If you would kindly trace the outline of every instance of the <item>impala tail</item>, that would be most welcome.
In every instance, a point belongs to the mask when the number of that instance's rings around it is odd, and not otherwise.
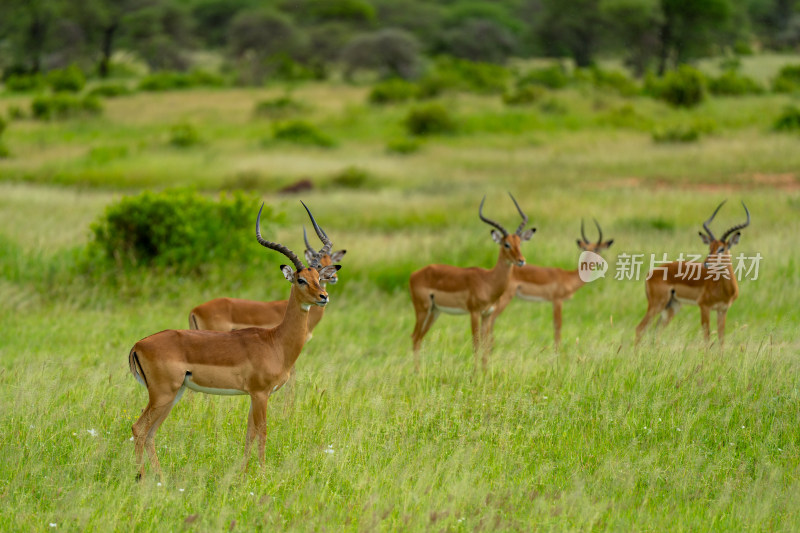
[[[135,349],[131,349],[129,356],[129,369],[131,373],[138,382],[147,388],[147,381],[142,368],[137,354]]]

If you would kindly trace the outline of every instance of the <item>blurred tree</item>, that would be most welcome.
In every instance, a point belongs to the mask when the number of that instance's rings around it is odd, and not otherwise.
[[[258,85],[279,62],[285,65],[299,57],[304,47],[303,36],[289,17],[270,9],[257,9],[239,12],[231,21],[228,40],[231,53],[239,62],[241,82]]]
[[[509,29],[490,20],[480,19],[466,19],[458,26],[444,32],[437,50],[457,57],[481,62],[502,63],[517,50],[517,40]]]
[[[157,0],[68,0],[69,4],[68,10],[82,28],[89,44],[99,50],[99,60],[97,66],[97,71],[100,76],[105,78],[109,75],[111,59],[123,31],[133,15],[140,10],[151,7],[155,4]]]
[[[60,0],[3,0],[0,4],[0,40],[6,40],[10,43],[11,53],[18,70],[22,70],[36,74],[42,70],[42,59],[47,46],[50,41],[52,31],[64,10],[64,3]]]
[[[224,47],[228,41],[228,26],[236,15],[241,11],[248,9],[253,9],[256,5],[256,0],[199,0],[190,8],[194,19],[196,36],[204,43],[214,48]]]
[[[377,16],[378,24],[382,27],[392,27],[408,31],[419,39],[425,49],[430,51],[438,43],[443,25],[444,10],[441,6],[431,3],[412,0],[374,0],[377,10]]]
[[[690,59],[709,53],[711,46],[724,29],[732,10],[730,0],[660,0],[663,19],[660,28],[660,43],[658,73],[662,76],[671,62],[675,66],[685,63]]]
[[[637,78],[643,76],[659,52],[660,42],[659,28],[663,22],[663,17],[660,7],[660,0],[602,0],[600,7],[607,25],[607,41],[612,44],[615,50],[624,55],[624,61],[632,69]]]
[[[130,12],[126,18],[126,30],[123,42],[141,54],[143,58],[153,69],[166,69],[183,70],[190,66],[186,51],[193,46],[194,38],[190,11],[185,5],[174,2],[152,0],[148,6]]]
[[[537,33],[542,45],[543,50],[550,55],[559,56],[567,55],[572,57],[578,67],[587,67],[592,65],[600,43],[601,31],[604,23],[603,14],[600,9],[600,0],[573,0],[566,2],[559,0],[541,0],[541,17],[537,24]]]
[[[384,78],[394,76],[406,79],[414,78],[419,72],[420,60],[420,48],[419,41],[412,35],[402,30],[391,28],[387,28],[378,31],[359,35],[350,40],[342,52],[341,58],[346,68],[345,74],[349,79],[359,69],[378,70]]]

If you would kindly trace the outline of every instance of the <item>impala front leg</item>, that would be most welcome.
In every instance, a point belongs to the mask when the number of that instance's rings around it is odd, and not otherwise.
[[[267,408],[269,396],[269,392],[262,392],[264,393],[252,394],[251,399],[253,430],[254,434],[258,437],[259,441],[258,456],[259,462],[263,468],[265,464],[266,430],[267,430],[266,421]]]
[[[479,312],[474,311],[470,313],[471,325],[471,329],[473,342],[474,358],[475,368],[477,371],[479,354],[481,350],[481,331],[480,322],[481,318]]]
[[[710,308],[701,304],[700,308],[701,314],[701,323],[703,330],[704,335],[706,342],[710,342]]]
[[[719,346],[721,350],[724,343],[724,335],[727,309],[722,309],[717,311],[717,322],[718,334]]]
[[[553,305],[554,337],[555,349],[558,350],[560,345],[561,338],[562,316],[562,309],[563,303],[559,300],[553,301]]]

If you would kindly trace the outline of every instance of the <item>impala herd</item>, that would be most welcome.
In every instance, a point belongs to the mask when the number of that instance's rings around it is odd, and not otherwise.
[[[287,300],[264,302],[221,297],[199,305],[189,312],[189,330],[165,330],[138,341],[129,352],[129,368],[136,380],[147,388],[149,401],[132,428],[139,479],[145,474],[145,449],[156,472],[161,474],[155,447],[155,434],[186,389],[217,395],[250,395],[243,468],[247,470],[252,442],[258,437],[258,458],[262,466],[265,462],[267,400],[292,377],[300,352],[321,319],[328,300],[326,285],[335,283],[345,249],[332,253],[332,243],[306,205],[302,204],[323,247],[315,251],[304,230],[306,267],[288,247],[262,238],[260,228],[261,208],[256,219],[256,239],[260,245],[285,255],[292,264],[279,266],[291,289]],[[527,265],[520,246],[534,235],[536,228],[525,229],[529,220],[513,196],[509,194],[522,220],[514,233],[483,215],[484,196],[478,211],[479,219],[493,228],[490,235],[499,248],[497,263],[490,269],[433,264],[411,273],[409,285],[416,318],[412,339],[415,368],[419,369],[420,344],[440,313],[470,315],[476,369],[479,357],[485,371],[493,343],[494,322],[514,297],[527,301],[545,301],[553,304],[554,337],[556,349],[560,343],[563,303],[585,284],[577,270]],[[730,248],[739,242],[741,230],[750,224],[750,212],[743,203],[747,221],[728,229],[718,240],[708,227],[724,203],[704,223],[700,235],[710,252],[703,263],[674,262],[650,271],[645,284],[648,308],[636,331],[637,345],[651,320],[660,313],[662,327],[672,319],[682,303],[698,304],[706,341],[710,339],[709,324],[710,310],[717,310],[718,342],[723,345],[726,312],[739,293],[730,258]],[[614,240],[603,241],[602,227],[595,221],[599,236],[596,242],[588,241],[581,221],[581,238],[576,241],[580,250],[600,254],[611,246]]]

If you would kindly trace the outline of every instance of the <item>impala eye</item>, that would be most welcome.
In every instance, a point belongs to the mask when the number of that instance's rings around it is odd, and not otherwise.
[[[504,243],[504,245],[506,249],[510,249],[510,244],[508,243]]]
[[[717,252],[718,254],[723,252],[725,248],[724,247],[720,247]]]
[[[298,278],[298,283],[302,285],[307,285],[307,284],[306,280],[302,278]]]

